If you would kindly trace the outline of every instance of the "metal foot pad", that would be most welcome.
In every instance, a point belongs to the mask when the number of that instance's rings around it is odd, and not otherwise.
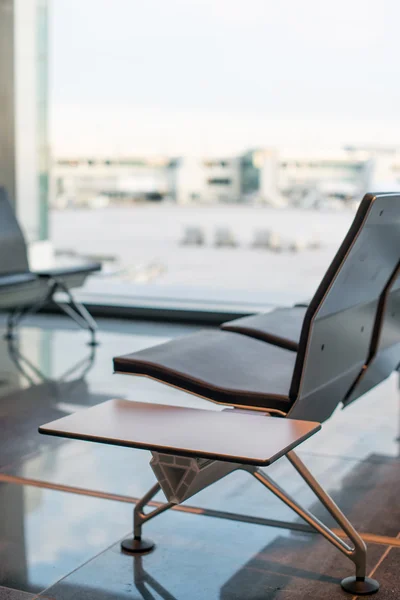
[[[151,552],[155,548],[155,543],[150,540],[145,539],[141,538],[140,539],[134,538],[129,538],[121,541],[121,548],[123,552],[130,554],[142,554]]]
[[[379,590],[380,585],[378,581],[367,577],[363,578],[359,578],[352,576],[342,580],[341,585],[344,590],[355,595],[367,595],[375,593]]]

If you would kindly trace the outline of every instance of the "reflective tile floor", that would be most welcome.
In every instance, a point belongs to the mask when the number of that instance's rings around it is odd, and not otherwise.
[[[177,509],[169,511],[146,524],[147,535],[157,542],[155,552],[136,559],[120,553],[119,541],[132,532],[132,506],[154,483],[147,452],[41,436],[36,432],[39,425],[113,397],[117,397],[219,410],[217,406],[149,380],[112,374],[112,356],[153,345],[198,330],[196,326],[143,322],[100,320],[100,344],[93,352],[86,344],[87,336],[61,317],[41,316],[31,320],[21,331],[18,343],[11,345],[0,338],[0,600],[48,599],[65,600],[218,600],[294,600],[352,598],[340,589],[340,579],[353,573],[351,562],[320,536],[311,532],[295,514],[245,473],[237,472],[202,492]],[[396,376],[345,410],[337,411],[318,434],[302,445],[298,453],[363,536],[369,547],[368,570],[382,584],[376,598],[400,600],[400,405]],[[269,475],[331,527],[337,527],[285,458],[266,469]],[[154,500],[163,502],[162,494]]]

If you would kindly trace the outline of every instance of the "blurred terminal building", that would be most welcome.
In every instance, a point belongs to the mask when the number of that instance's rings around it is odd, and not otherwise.
[[[146,200],[156,201],[166,199],[183,205],[193,203],[263,203],[278,206],[289,204],[307,207],[317,207],[327,201],[340,203],[357,201],[366,190],[397,190],[400,186],[400,150],[389,148],[347,147],[335,153],[290,153],[271,148],[251,150],[239,156],[223,157],[182,157],[178,158],[162,157],[64,157],[53,161],[51,197],[55,208],[63,208],[67,206],[104,206],[109,204]]]
[[[0,0],[0,76],[2,83],[0,94],[0,185],[5,186],[13,202],[32,251],[45,247],[48,234],[48,205],[58,208],[69,206],[103,206],[108,204],[148,200],[155,201],[166,199],[181,205],[205,203],[262,203],[279,206],[289,203],[306,207],[318,207],[326,201],[338,203],[357,201],[366,190],[398,190],[400,186],[400,150],[381,147],[348,147],[330,154],[288,152],[281,148],[256,148],[237,156],[189,157],[88,156],[50,157],[48,135],[48,0]]]

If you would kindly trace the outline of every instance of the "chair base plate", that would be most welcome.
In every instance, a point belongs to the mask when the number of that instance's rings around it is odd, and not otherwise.
[[[121,542],[121,547],[122,551],[128,554],[142,554],[149,553],[155,548],[155,543],[150,540],[141,538],[140,539],[134,538],[127,538]]]
[[[342,580],[341,585],[344,590],[355,595],[369,595],[377,592],[380,586],[379,582],[373,579],[367,577],[363,578],[358,578],[354,576],[346,578]]]

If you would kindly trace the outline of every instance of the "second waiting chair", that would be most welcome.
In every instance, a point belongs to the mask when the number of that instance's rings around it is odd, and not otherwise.
[[[82,262],[78,264],[70,264],[32,271],[29,266],[26,242],[14,211],[10,203],[5,189],[0,186],[0,310],[8,313],[6,337],[10,339],[15,335],[18,326],[24,317],[34,314],[49,303],[54,303],[80,326],[90,331],[90,344],[96,345],[96,323],[85,307],[74,298],[71,289],[82,285],[88,276],[101,269],[101,264],[94,262]],[[57,292],[62,292],[66,300],[59,300]]]

